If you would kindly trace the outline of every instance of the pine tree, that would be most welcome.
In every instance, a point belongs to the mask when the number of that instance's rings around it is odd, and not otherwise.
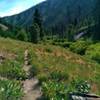
[[[35,22],[38,26],[39,25],[40,28],[42,25],[42,19],[40,13],[38,9],[36,9],[34,13],[34,24]]]
[[[39,26],[35,23],[30,27],[29,32],[30,30],[30,38],[31,40],[30,41],[34,43],[38,43],[40,39],[40,30]]]
[[[96,6],[95,4],[94,15],[96,16],[94,16],[96,23],[95,33],[93,37],[97,40],[100,40],[100,0],[96,0]]]
[[[42,40],[44,36],[44,35],[43,22],[42,17],[38,9],[36,9],[34,13],[34,23],[37,24],[40,29],[40,39]]]
[[[95,18],[96,22],[100,25],[100,0],[96,0],[96,3],[94,11],[95,9]]]

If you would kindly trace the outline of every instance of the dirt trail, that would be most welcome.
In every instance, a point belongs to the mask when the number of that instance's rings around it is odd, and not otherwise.
[[[39,100],[40,99],[42,95],[40,86],[38,85],[39,81],[35,78],[31,78],[33,79],[28,79],[23,82],[23,87],[25,95],[24,96],[22,100]]]
[[[21,99],[24,100],[40,100],[41,96],[42,96],[41,87],[39,85],[39,80],[38,79],[34,77],[35,78],[31,78],[27,79],[23,82],[23,89],[25,94],[23,98]],[[29,63],[28,60],[29,59],[28,56],[29,58],[28,54],[28,50],[26,50],[25,53],[25,64],[23,68],[26,72],[29,77],[29,70],[31,67],[32,66],[27,63]]]

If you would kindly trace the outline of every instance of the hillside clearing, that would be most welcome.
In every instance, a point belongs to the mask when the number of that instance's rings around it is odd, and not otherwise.
[[[7,39],[1,38],[0,39],[0,52],[3,54],[8,54],[6,55],[6,59],[5,62],[7,60],[19,62],[21,67],[25,66],[24,65],[24,53],[26,49],[28,49],[30,54],[30,58],[32,65],[33,71],[32,69],[34,75],[32,76],[33,78],[32,80],[28,81],[29,83],[27,84],[27,79],[26,81],[26,85],[32,84],[31,83],[33,82],[33,85],[34,85],[33,79],[34,80],[34,76],[38,78],[41,83],[44,82],[52,80],[55,80],[50,77],[54,74],[52,73],[59,73],[61,78],[60,79],[59,81],[64,83],[65,84],[69,87],[71,86],[72,87],[71,85],[73,81],[84,80],[88,81],[91,84],[92,88],[91,92],[93,93],[100,94],[100,78],[99,80],[100,73],[99,75],[100,69],[100,65],[95,62],[88,59],[79,55],[75,54],[71,52],[66,49],[62,48],[58,46],[49,45],[37,44],[33,44],[19,41],[13,40],[6,38]],[[1,70],[2,67],[0,66],[0,75],[2,75],[1,72],[4,71],[5,71],[6,68],[10,67],[9,66],[4,67],[4,70],[3,70]],[[9,58],[9,54],[13,56],[11,56]],[[29,89],[32,86],[32,85],[30,85]]]

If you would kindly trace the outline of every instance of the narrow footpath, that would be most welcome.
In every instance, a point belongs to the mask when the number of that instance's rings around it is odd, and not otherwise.
[[[23,82],[23,86],[24,94],[25,94],[23,98],[21,99],[24,100],[40,100],[41,96],[42,96],[41,87],[39,85],[39,80],[38,79],[34,77],[35,78],[29,78],[24,81]],[[24,57],[25,63],[23,69],[25,70],[28,76],[29,76],[29,71],[31,67],[30,63],[29,65],[29,61],[28,58],[29,60],[29,55],[28,50],[26,50],[24,55],[25,59]]]

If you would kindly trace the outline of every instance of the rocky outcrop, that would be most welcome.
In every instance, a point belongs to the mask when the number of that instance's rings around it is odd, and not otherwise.
[[[76,93],[70,93],[69,96],[69,100],[100,100],[100,96],[99,96],[95,94],[88,94]]]

